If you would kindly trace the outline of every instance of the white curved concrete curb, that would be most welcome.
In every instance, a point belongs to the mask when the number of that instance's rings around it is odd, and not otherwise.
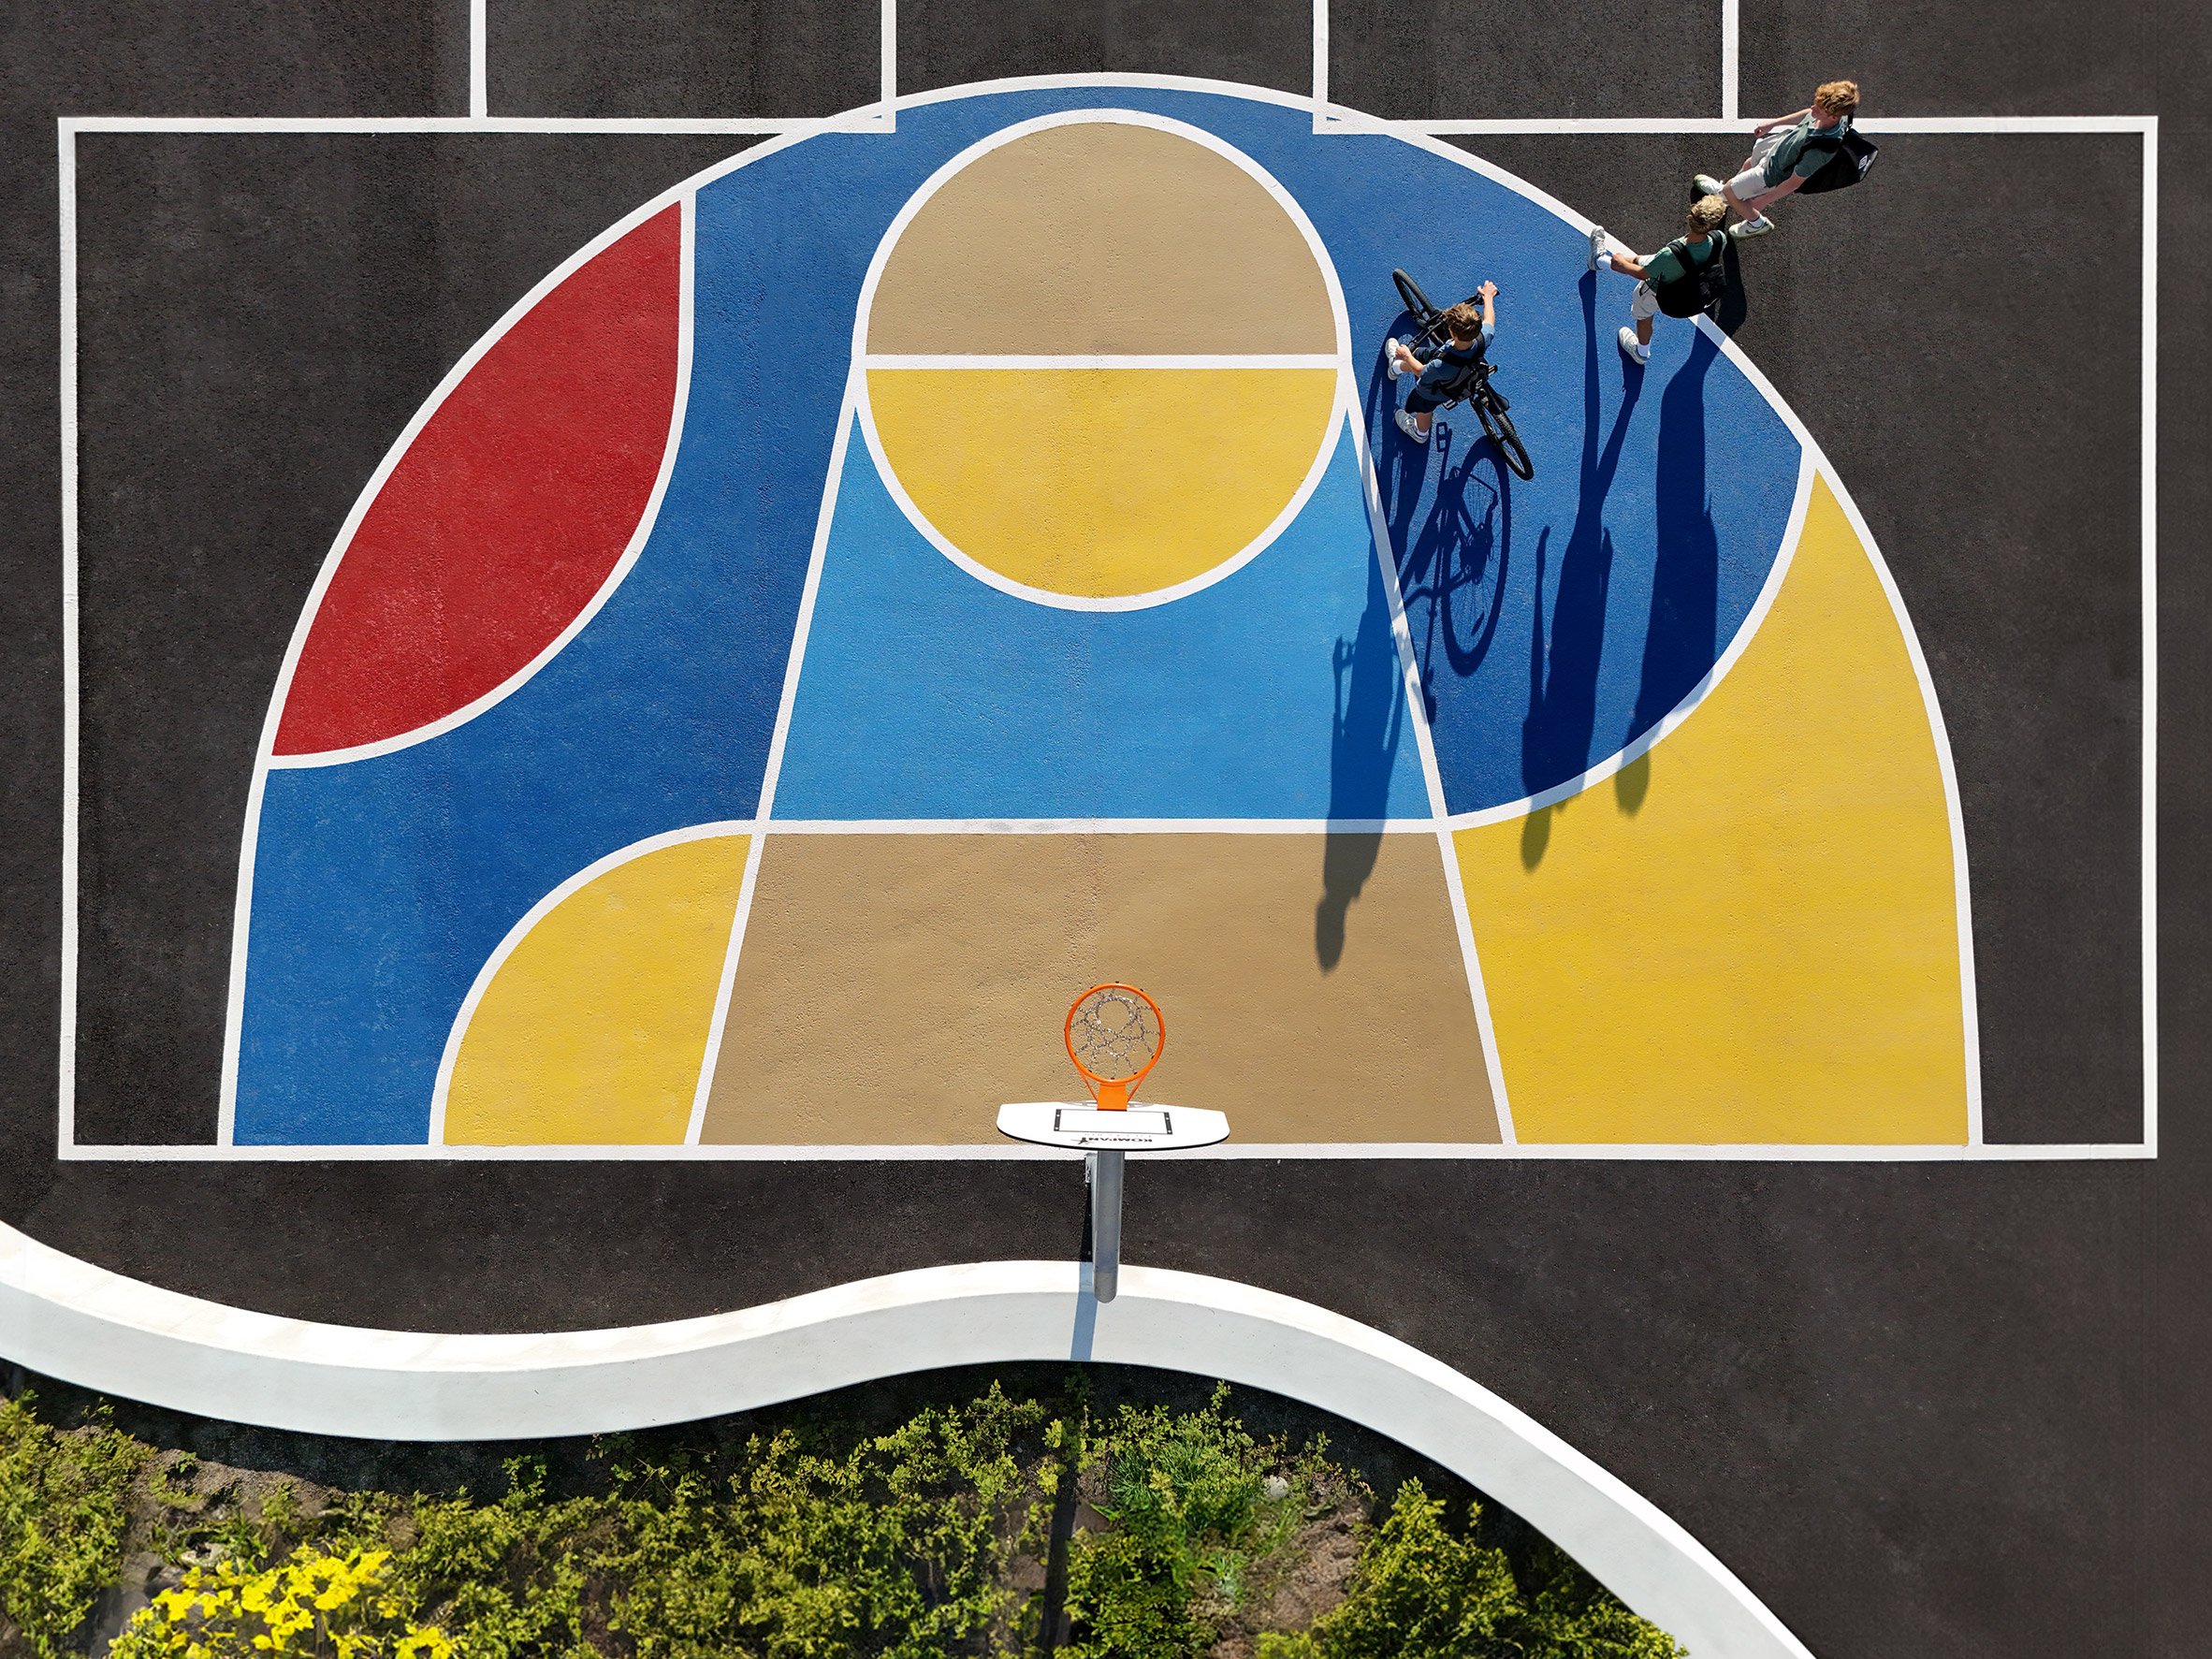
[[[311,1323],[226,1306],[129,1280],[0,1227],[0,1349],[23,1364],[83,1386],[199,1415],[313,1433],[412,1440],[551,1436],[681,1421],[779,1402],[881,1376],[952,1365],[1067,1358],[1143,1365],[1230,1379],[1297,1399],[1378,1431],[1469,1479],[1558,1542],[1634,1608],[1677,1635],[1698,1659],[1812,1659],[1808,1652],[1712,1554],[1662,1511],[1519,1410],[1439,1361],[1365,1325],[1282,1295],[1204,1275],[1125,1266],[1118,1299],[1101,1307],[1074,1262],[997,1262],[927,1269],[866,1280],[739,1312],[654,1325],[531,1335],[423,1334]]]

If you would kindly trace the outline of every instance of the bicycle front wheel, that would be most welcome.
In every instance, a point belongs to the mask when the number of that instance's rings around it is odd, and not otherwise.
[[[1404,269],[1393,269],[1392,278],[1404,308],[1424,330],[1431,328],[1441,313],[1432,303],[1417,283]]]
[[[1496,452],[1513,473],[1524,480],[1533,479],[1533,462],[1509,415],[1487,395],[1473,400],[1478,421]]]

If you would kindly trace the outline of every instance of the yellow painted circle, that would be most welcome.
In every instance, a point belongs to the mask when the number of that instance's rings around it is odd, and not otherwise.
[[[1270,529],[1299,492],[1334,427],[1338,379],[1336,327],[1327,282],[1305,234],[1258,177],[1215,148],[1162,128],[1102,120],[1045,126],[981,152],[924,199],[887,254],[866,324],[866,389],[878,444],[912,511],[962,557],[1017,588],[1108,602],[1173,589],[1237,559]]]

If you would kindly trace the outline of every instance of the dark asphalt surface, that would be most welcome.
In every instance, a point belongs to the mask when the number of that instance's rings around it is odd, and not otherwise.
[[[1775,114],[1832,72],[1860,79],[1872,113],[2156,113],[2162,116],[2161,447],[2161,1157],[2153,1165],[1170,1164],[1142,1171],[1128,1196],[1131,1257],[1281,1288],[1381,1326],[1496,1389],[1681,1519],[1822,1657],[2197,1655],[2211,1615],[2207,1372],[2206,782],[2191,760],[2212,681],[2202,279],[2212,223],[2192,145],[2206,129],[2205,16],[1943,0],[1900,14],[1744,0],[1743,108]],[[85,800],[81,1136],[199,1141],[211,1131],[232,872],[254,740],[299,600],[363,478],[450,361],[549,266],[633,203],[734,147],[728,138],[99,137],[80,145]],[[11,995],[0,1001],[0,1219],[124,1273],[289,1314],[427,1329],[543,1329],[680,1317],[929,1262],[1071,1253],[1081,1233],[1079,1174],[1008,1166],[58,1165],[51,1157],[58,1000],[61,736],[54,114],[401,115],[466,108],[465,4],[102,4],[19,19],[2,54],[0,391],[11,443],[0,447],[0,727],[10,739],[0,862]],[[1749,251],[1739,340],[1812,428],[1868,517],[1919,629],[1950,729],[1968,817],[1990,1138],[2132,1139],[2141,1087],[2135,821],[2141,662],[2134,509],[2140,196],[2131,138],[1890,138],[1874,186],[1789,209],[1785,232]],[[512,113],[814,114],[874,95],[875,15],[820,0],[787,8],[492,3],[494,109]],[[1421,0],[1333,10],[1332,95],[1386,114],[1706,114],[1717,107],[1717,22],[1623,0],[1507,21]],[[1302,7],[905,0],[898,47],[906,89],[1003,74],[1122,68],[1304,86],[1310,38]],[[1507,138],[1471,144],[1634,240],[1657,240],[1690,167],[1734,160],[1733,140]]]

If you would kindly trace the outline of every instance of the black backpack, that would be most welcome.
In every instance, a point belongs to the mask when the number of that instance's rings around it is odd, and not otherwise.
[[[1833,148],[1833,153],[1820,169],[1806,178],[1798,187],[1797,194],[1818,193],[1846,188],[1862,181],[1870,169],[1878,154],[1878,147],[1859,135],[1855,128],[1847,128]]]
[[[1653,285],[1659,312],[1673,318],[1688,318],[1712,311],[1725,295],[1728,286],[1725,267],[1725,236],[1717,232],[1708,241],[1711,251],[1702,264],[1692,265],[1688,247],[1678,250],[1678,255],[1688,268],[1684,275],[1674,281]]]

